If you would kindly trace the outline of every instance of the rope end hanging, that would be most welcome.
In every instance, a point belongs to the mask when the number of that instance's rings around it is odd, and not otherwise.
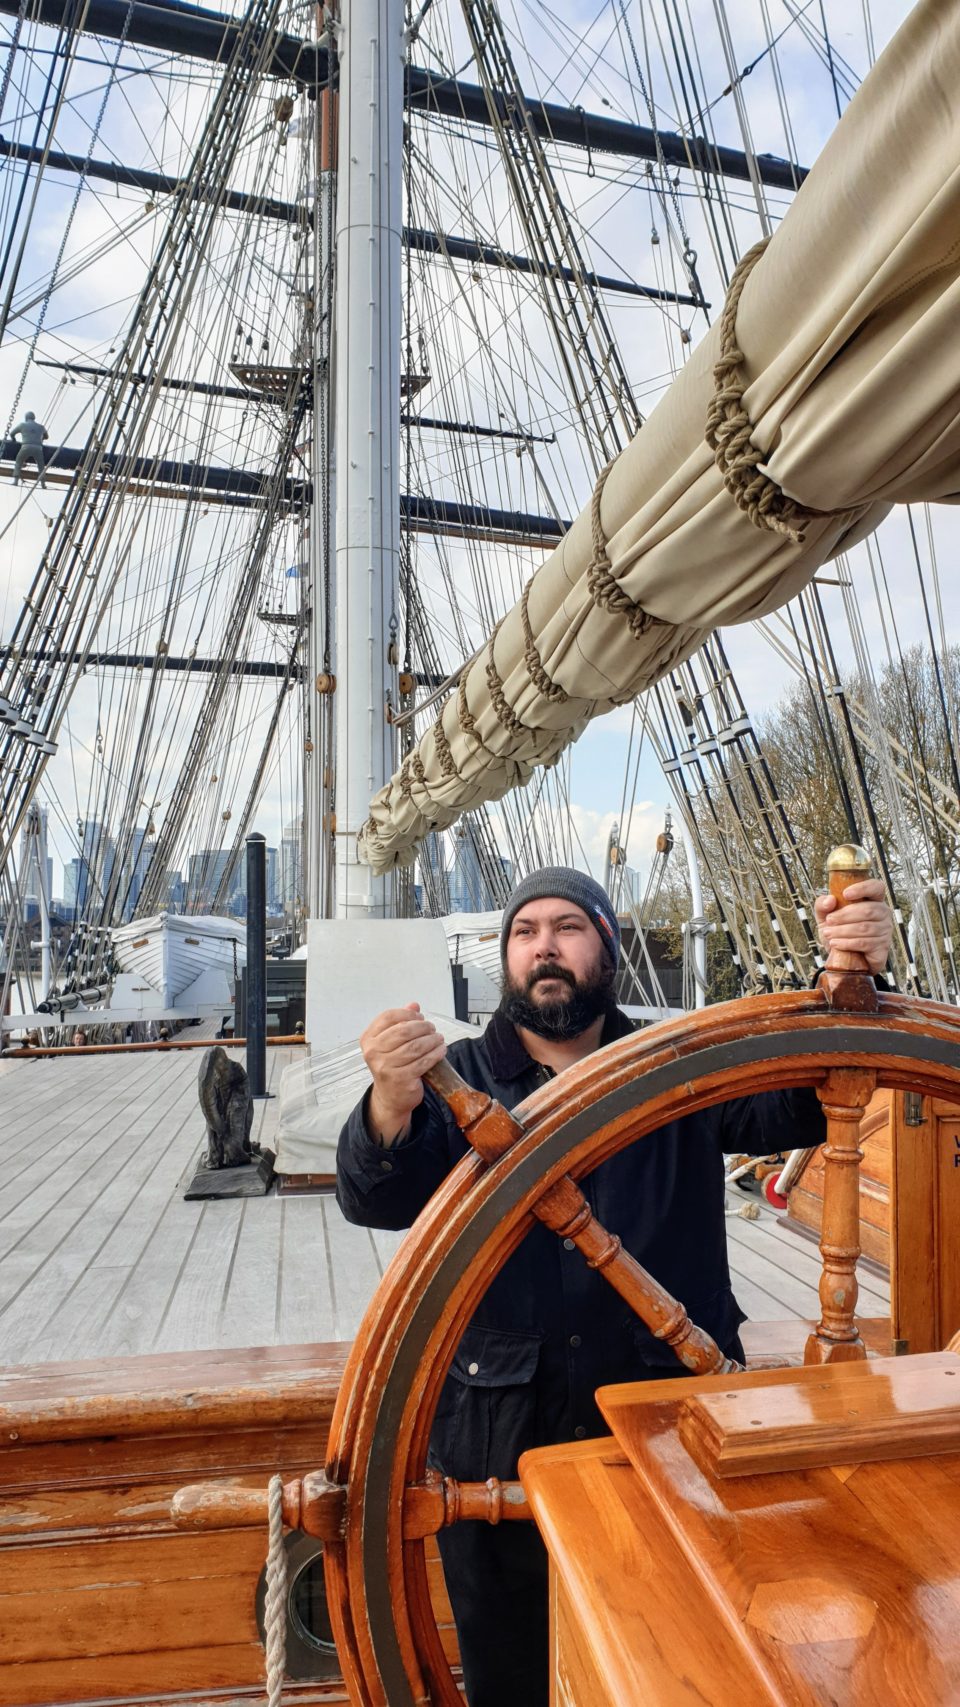
[[[287,1593],[287,1561],[283,1533],[282,1501],[283,1497],[283,1479],[277,1474],[270,1478],[268,1489],[268,1552],[266,1566],[266,1590],[264,1618],[267,1700],[267,1707],[282,1707],[283,1684],[286,1665]]]

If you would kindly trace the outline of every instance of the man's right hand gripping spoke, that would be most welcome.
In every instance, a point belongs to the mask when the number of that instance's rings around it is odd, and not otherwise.
[[[418,1004],[412,1003],[403,1008],[386,1010],[375,1018],[360,1039],[360,1046],[373,1080],[365,1116],[368,1133],[380,1144],[389,1147],[407,1135],[412,1114],[422,1101],[424,1093],[423,1075],[443,1058],[446,1052],[445,1041],[434,1025],[422,1015]]]

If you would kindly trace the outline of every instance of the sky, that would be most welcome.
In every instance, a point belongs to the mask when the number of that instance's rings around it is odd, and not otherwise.
[[[645,69],[660,126],[674,131],[684,124],[682,96],[665,42],[670,6],[613,0],[548,7],[525,0],[504,0],[503,13],[525,87],[553,100],[648,121],[636,66]],[[820,0],[726,0],[725,14],[735,70],[754,66],[741,82],[754,149],[812,163],[837,119],[837,98],[830,73],[803,33],[819,26]],[[80,198],[60,264],[67,269],[120,224],[134,226],[130,237],[81,270],[50,300],[36,355],[106,360],[162,225],[163,208],[147,209],[145,196],[100,190]],[[195,136],[204,104],[202,78],[191,88],[181,63],[170,61],[159,76],[131,78],[111,95],[94,145],[90,130],[99,110],[102,67],[77,67],[74,101],[58,123],[56,145],[175,171]],[[629,801],[624,802],[624,754],[631,714],[622,709],[596,721],[581,737],[570,760],[571,818],[585,856],[597,868],[614,818],[631,810],[630,863],[644,867],[670,797],[653,752],[644,748]],[[666,225],[640,162],[594,161],[569,152],[556,162],[565,195],[589,230],[596,269],[651,282],[669,261]],[[618,298],[609,303],[627,370],[647,412],[705,329],[702,318]],[[17,297],[28,305],[0,352],[0,389],[13,406],[31,342],[50,269],[56,264],[75,181],[51,176],[41,192]],[[0,490],[0,615],[5,635],[40,554],[58,497],[33,493],[21,501],[6,484]],[[903,0],[823,0],[843,103],[909,9]],[[737,148],[744,143],[713,0],[690,0],[684,5],[717,139]],[[748,710],[758,719],[783,695],[791,675],[753,628],[727,631],[726,642]],[[899,639],[905,644],[924,635],[920,593],[902,516],[885,523],[880,542]],[[32,367],[17,407],[33,407],[63,442],[78,442],[91,398],[81,387],[61,387],[57,373]],[[561,513],[573,515],[589,494],[591,475],[574,423],[556,425],[557,445],[540,453]],[[50,779],[64,802],[83,799],[96,743],[93,693],[79,692],[72,715],[76,744],[50,767]],[[706,292],[716,314],[724,288],[704,209],[683,173],[677,191]],[[437,2],[419,45],[423,61],[461,70],[468,57],[461,18]],[[256,824],[274,845],[290,815],[296,784],[297,757],[288,749],[268,782]],[[941,510],[933,522],[948,634],[956,632],[956,578],[946,572],[960,543],[955,515]],[[850,557],[869,641],[882,660],[886,640],[867,553],[860,547]],[[759,225],[748,185],[736,184],[730,214],[741,250],[755,240]],[[495,579],[501,611],[517,592],[533,558],[505,560]],[[510,220],[508,193],[493,170],[482,189],[492,223]],[[531,325],[527,345],[545,371],[555,361],[547,334]],[[251,752],[270,708],[260,700],[248,704]],[[520,466],[514,476],[529,508],[543,507]],[[845,625],[839,620],[835,635],[842,667],[852,660]],[[776,40],[776,64],[788,96],[781,100],[764,22]],[[53,827],[55,860],[70,857],[66,835]],[[211,534],[195,542],[197,564],[217,548]],[[775,225],[790,198],[774,192],[768,210]],[[131,63],[158,65],[158,56],[128,56]],[[530,399],[527,418],[549,427]],[[473,358],[461,323],[465,367]],[[2,120],[7,132],[16,79]],[[437,480],[454,467],[438,459]]]

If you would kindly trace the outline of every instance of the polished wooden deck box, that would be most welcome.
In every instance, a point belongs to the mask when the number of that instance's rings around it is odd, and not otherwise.
[[[751,1374],[653,1383],[601,1390],[600,1403],[614,1433],[606,1439],[531,1453],[521,1463],[522,1480],[551,1557],[552,1707],[897,1707],[954,1707],[960,1693],[960,1356],[939,1353]]]

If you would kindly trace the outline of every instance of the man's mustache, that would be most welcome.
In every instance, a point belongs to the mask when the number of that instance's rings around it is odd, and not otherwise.
[[[545,965],[534,970],[528,977],[526,987],[528,993],[539,981],[561,981],[573,989],[577,989],[577,980],[575,974],[566,967]]]

